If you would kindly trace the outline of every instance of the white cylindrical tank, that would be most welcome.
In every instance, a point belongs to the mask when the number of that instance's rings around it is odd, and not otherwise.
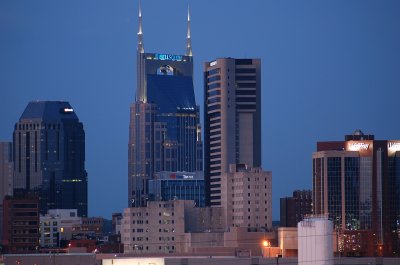
[[[326,218],[322,217],[323,218],[308,218],[298,223],[298,265],[334,265],[333,252],[333,245],[332,241],[333,225],[332,221],[331,221]]]

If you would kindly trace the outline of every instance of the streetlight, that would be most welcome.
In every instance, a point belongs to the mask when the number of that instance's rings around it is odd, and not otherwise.
[[[266,255],[265,249],[268,248],[268,257],[272,256],[271,255],[270,251],[271,249],[271,245],[270,241],[266,240],[263,240],[262,243],[263,249],[262,247],[263,256],[267,256]]]

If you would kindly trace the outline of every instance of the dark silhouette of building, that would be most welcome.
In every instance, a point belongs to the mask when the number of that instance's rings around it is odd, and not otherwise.
[[[0,142],[0,239],[2,239],[3,231],[3,201],[4,197],[8,195],[11,196],[13,193],[13,174],[12,151],[12,142]]]
[[[305,216],[312,214],[312,190],[295,190],[292,197],[286,197],[280,199],[280,227],[297,227],[298,222],[302,221]]]
[[[145,206],[149,197],[147,184],[149,180],[153,179],[155,173],[163,171],[184,171],[189,172],[202,171],[202,146],[199,107],[196,105],[193,84],[193,62],[190,37],[190,18],[188,13],[187,51],[185,55],[178,55],[159,53],[144,53],[141,10],[139,6],[139,23],[137,57],[137,78],[136,101],[131,105],[130,116],[128,155],[128,206],[133,207]]]
[[[85,170],[85,135],[82,124],[79,120],[74,110],[68,102],[58,101],[32,101],[28,105],[15,126],[13,138],[14,182],[14,192],[37,193],[39,197],[40,209],[41,214],[46,214],[49,209],[78,209],[78,216],[87,216],[87,174]]]
[[[345,141],[317,142],[317,151],[313,155],[313,210],[315,214],[328,215],[333,221],[337,233],[339,250],[343,255],[380,256],[400,256],[400,140],[375,140],[373,135],[365,135],[358,129],[351,135],[345,135]]]
[[[261,59],[246,59],[222,58],[210,62],[206,62],[204,68],[204,122],[205,134],[204,161],[205,165],[204,174],[206,185],[206,205],[221,206],[221,174],[229,172],[229,164],[244,164],[252,168],[261,167]]]
[[[37,195],[33,194],[28,194],[17,194],[13,196],[6,196],[3,202],[4,211],[3,209],[3,244],[7,253],[33,253],[38,251],[39,245],[39,201]]]

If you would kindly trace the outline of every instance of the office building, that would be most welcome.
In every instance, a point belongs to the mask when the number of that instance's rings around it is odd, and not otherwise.
[[[193,83],[193,60],[190,39],[190,18],[188,13],[187,51],[185,55],[176,55],[161,53],[144,53],[141,9],[139,7],[139,23],[137,57],[137,78],[136,101],[131,105],[130,114],[128,157],[128,204],[131,208],[144,206],[149,199],[147,182],[154,178],[155,173],[163,171],[177,171],[194,172],[202,170],[202,146],[199,108],[196,104]]]
[[[358,129],[351,135],[346,135],[344,141],[324,142],[317,142],[317,151],[313,155],[313,210],[315,214],[327,215],[333,222],[338,239],[338,251],[343,255],[376,256],[399,256],[400,250],[400,140],[375,140],[373,135],[365,135]]]
[[[204,127],[205,132],[204,141],[204,173],[206,184],[206,205],[221,206],[221,174],[229,172],[229,164],[245,164],[250,167],[261,167],[261,59],[244,59],[222,58],[210,62],[206,62],[204,68]]]
[[[295,190],[292,197],[286,197],[280,199],[280,227],[296,227],[299,222],[303,220],[303,218],[312,214],[312,190]]]
[[[266,231],[272,228],[272,172],[263,171],[261,168],[252,168],[246,165],[240,164],[231,164],[229,172],[221,173],[221,203],[225,212],[224,217],[226,218],[225,223],[227,228],[234,227],[246,227],[250,231]]]
[[[39,201],[37,195],[33,194],[14,194],[14,197],[6,196],[3,202],[3,241],[2,243],[7,253],[34,253],[38,250],[39,244]]]
[[[48,248],[59,247],[63,247],[61,241],[65,242],[71,239],[73,234],[73,227],[79,226],[82,222],[82,218],[77,216],[77,209],[52,209],[45,215],[40,215],[40,246]]]
[[[32,101],[27,106],[19,120],[15,125],[13,136],[14,185],[14,192],[24,192],[37,193],[40,200],[40,214],[46,214],[49,209],[77,209],[79,216],[87,216],[87,174],[85,168],[85,135],[82,124],[79,120],[74,110],[68,102],[60,101]]]
[[[2,238],[3,232],[3,200],[5,196],[12,196],[13,192],[13,174],[12,151],[12,142],[0,142],[0,239]]]
[[[205,207],[205,187],[204,183],[203,172],[166,172],[164,171],[156,173],[155,179],[148,181],[148,188],[149,196],[150,200],[158,201],[181,200],[191,200],[195,201],[195,205],[199,207]]]

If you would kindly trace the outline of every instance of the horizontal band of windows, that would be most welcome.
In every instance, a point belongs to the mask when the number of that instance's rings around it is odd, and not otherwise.
[[[256,96],[257,93],[256,90],[236,90],[236,95],[249,95]]]
[[[212,160],[213,159],[218,159],[216,158],[220,159],[221,157],[220,153],[219,155],[210,155],[210,159]]]
[[[221,123],[221,119],[219,117],[218,119],[210,120],[209,122],[210,124]]]
[[[216,149],[211,149],[210,152],[213,153],[221,153],[221,148],[214,148]]]
[[[236,73],[256,73],[256,69],[254,68],[237,68],[235,69]]]
[[[220,76],[221,75],[218,75],[208,78],[208,81],[209,83],[220,80],[221,79]]]
[[[210,171],[216,170],[220,170],[221,168],[219,165],[218,166],[214,166],[210,167]]]
[[[220,164],[219,165],[221,164],[221,160],[213,160],[215,161],[210,161],[209,163],[210,167],[212,165]]]
[[[221,146],[221,142],[214,142],[216,143],[209,144],[210,149],[211,148],[214,147],[220,147]]]
[[[221,133],[218,129],[218,131],[214,131],[209,133],[210,136],[221,135]]]
[[[220,206],[221,204],[221,202],[211,202],[210,205],[215,206]]]
[[[220,88],[221,84],[220,86],[220,82],[218,82],[208,85],[208,90],[210,90],[216,88]]]
[[[214,137],[210,139],[210,142],[218,142],[219,141],[220,142],[221,141],[221,137],[220,136],[218,137]]]
[[[212,172],[214,173],[210,173],[209,176],[212,177],[220,176],[221,174],[221,172]]]
[[[236,102],[247,102],[251,103],[252,102],[256,102],[256,97],[236,97]]]
[[[214,182],[220,182],[221,180],[221,178],[210,178],[210,182],[216,183]]]
[[[214,141],[222,139],[221,138],[220,134],[215,134],[217,135],[209,135],[210,141]]]
[[[256,88],[257,83],[253,82],[249,83],[250,82],[237,82],[236,85],[237,88]]]
[[[236,65],[252,65],[252,59],[236,59],[235,62]]]
[[[209,104],[221,102],[221,98],[219,97],[214,97],[216,98],[211,98],[207,100],[208,105]]]
[[[220,117],[221,116],[221,112],[219,111],[211,113],[209,113],[207,114],[207,118],[212,119],[213,118]]]
[[[220,68],[217,68],[210,70],[207,72],[208,76],[214,75],[215,74],[220,73]]]
[[[219,104],[215,104],[217,105],[208,106],[207,109],[208,111],[217,110],[221,108],[221,105]]]
[[[221,186],[221,184],[214,184],[210,185],[210,188],[220,188]]]
[[[217,95],[221,95],[221,91],[219,90],[213,90],[211,91],[210,91],[207,93],[208,97],[216,96]]]
[[[221,196],[210,196],[210,199],[213,200],[220,200],[221,198]]]
[[[256,76],[254,75],[252,76],[236,76],[236,77],[235,79],[239,81],[241,80],[250,81],[256,81]]]
[[[247,105],[238,105],[237,104],[236,109],[241,109],[241,110],[245,109],[252,110],[256,110],[256,105],[254,104],[255,105],[251,105],[245,104]]]
[[[210,194],[220,194],[221,193],[220,189],[216,189],[214,190],[210,190]]]
[[[210,131],[217,129],[221,129],[221,125],[219,124],[214,125],[216,124],[212,125],[214,126],[210,126]]]

